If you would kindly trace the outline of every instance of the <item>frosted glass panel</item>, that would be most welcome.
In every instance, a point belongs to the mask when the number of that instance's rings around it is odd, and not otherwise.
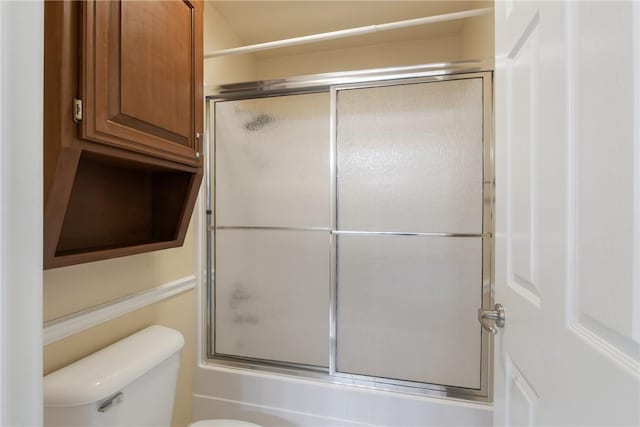
[[[404,231],[482,233],[483,133],[482,78],[338,91],[337,141],[338,151],[338,225],[340,229],[351,230]]]
[[[345,235],[338,238],[337,369],[342,372],[473,388],[480,388],[481,344],[481,328],[476,318],[477,310],[481,305],[482,238],[401,237],[395,236],[357,236]]]
[[[276,226],[299,227],[328,227],[330,215],[329,182],[329,95],[324,93],[221,102],[216,103],[215,133],[216,179],[216,224],[220,226]]]
[[[216,234],[215,297],[215,352],[222,354],[323,366],[328,365],[328,347],[329,255],[329,232],[315,231],[247,230],[218,230]]]

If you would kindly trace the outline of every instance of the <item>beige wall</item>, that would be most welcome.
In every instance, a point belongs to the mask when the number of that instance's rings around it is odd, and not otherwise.
[[[227,83],[249,81],[255,80],[255,70],[256,64],[253,55],[249,54],[217,58],[205,59],[205,68],[204,73],[205,87],[219,85]],[[240,46],[242,43],[216,9],[208,3],[205,3],[204,22],[204,53],[208,52]]]
[[[462,59],[461,36],[452,36],[410,41],[387,43],[342,49],[328,50],[288,56],[278,56],[261,59],[257,61],[257,79],[266,79],[319,73],[420,64],[445,61],[456,61]]]
[[[205,60],[205,80],[208,85],[216,85],[237,82],[278,78],[319,73],[442,62],[481,59],[493,59],[494,41],[493,14],[463,20],[459,34],[451,36],[386,43],[338,49],[317,48],[317,44],[308,45],[308,52],[296,54],[279,54],[277,49],[266,54],[234,55],[221,58]],[[240,46],[244,44],[233,32],[222,16],[209,4],[205,9],[205,52]],[[481,7],[492,7],[493,1],[483,1]]]
[[[277,78],[310,74],[429,63],[493,58],[493,14],[464,20],[459,34],[452,36],[378,44],[338,49],[328,49],[321,44],[309,44],[307,52],[299,54],[279,54],[277,49],[266,54],[262,53],[227,56],[222,58],[205,60],[205,82],[210,85]],[[205,8],[205,52],[245,45],[238,38],[224,19],[210,3]],[[476,7],[492,7],[493,1],[484,1]]]
[[[44,320],[48,321],[153,287],[194,274],[194,246],[193,225],[191,223],[183,247],[102,261],[48,270],[44,271]]]
[[[494,50],[494,15],[490,14],[468,19],[465,22],[462,31],[462,56],[466,59],[493,59],[495,55]],[[492,5],[493,1],[488,4]]]

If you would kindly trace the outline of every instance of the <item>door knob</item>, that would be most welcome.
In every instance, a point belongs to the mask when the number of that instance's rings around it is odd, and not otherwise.
[[[504,308],[501,304],[495,303],[493,310],[488,310],[478,309],[478,319],[483,329],[484,329],[492,335],[497,335],[497,328],[503,328],[505,324],[505,312]]]

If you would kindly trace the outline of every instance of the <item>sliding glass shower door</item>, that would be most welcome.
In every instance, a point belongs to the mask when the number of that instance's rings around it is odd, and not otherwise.
[[[330,215],[329,174],[329,97],[326,93],[221,102],[216,103],[215,184],[215,350],[217,354],[322,367],[328,367],[329,311],[329,231]]]
[[[480,388],[481,329],[475,315],[482,302],[483,124],[482,78],[350,89],[337,92],[337,292],[337,371],[402,380],[417,381],[471,388]]]
[[[231,96],[215,102],[214,178],[211,337],[210,357],[216,361],[251,364],[256,367],[293,369],[295,373],[322,372],[332,381],[406,391],[439,391],[445,394],[487,396],[489,337],[476,320],[477,310],[490,304],[491,217],[490,194],[490,73],[471,74],[331,86],[317,93],[278,93],[263,97]]]

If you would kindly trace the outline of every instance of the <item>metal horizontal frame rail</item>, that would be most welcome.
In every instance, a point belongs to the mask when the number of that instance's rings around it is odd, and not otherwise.
[[[267,231],[271,230],[286,231],[305,231],[326,232],[335,235],[366,235],[389,236],[421,236],[444,237],[450,237],[471,238],[475,237],[484,238],[492,238],[491,232],[483,233],[460,233],[438,232],[418,232],[396,231],[374,231],[352,230],[340,230],[318,227],[291,227],[269,226],[216,226],[209,229],[212,230],[259,230]]]
[[[339,372],[336,368],[336,236],[343,234],[398,236],[465,237],[482,239],[482,308],[491,308],[493,288],[493,265],[494,249],[493,238],[494,220],[492,110],[492,75],[493,63],[488,61],[465,61],[460,62],[323,74],[274,80],[241,83],[219,86],[208,90],[206,108],[206,136],[207,141],[206,184],[207,234],[206,238],[207,256],[205,316],[204,322],[206,326],[203,331],[204,355],[206,363],[248,370],[276,373],[337,384],[342,384],[388,391],[485,402],[490,401],[492,394],[492,336],[482,329],[482,354],[480,388],[474,389],[385,378]],[[336,93],[341,90],[366,87],[407,84],[456,79],[462,78],[483,78],[483,148],[484,152],[483,179],[483,231],[478,234],[435,232],[373,231],[336,230],[337,207],[336,202]],[[215,144],[211,130],[211,104],[222,101],[291,95],[318,92],[328,92],[331,96],[330,188],[332,216],[329,228],[311,227],[216,226],[211,187],[215,187],[215,178],[211,169],[211,147],[215,153]],[[212,324],[215,307],[214,281],[215,269],[215,246],[212,235],[215,230],[278,230],[328,232],[331,244],[331,293],[330,316],[330,358],[328,367],[313,367],[292,363],[218,354],[214,353],[215,331]]]
[[[261,97],[321,92],[329,92],[331,87],[339,85],[417,78],[448,76],[464,73],[465,74],[492,71],[494,67],[493,61],[487,60],[485,61],[470,61],[446,62],[423,65],[408,66],[362,70],[319,74],[288,78],[236,83],[207,87],[205,91],[207,100],[231,100]]]

